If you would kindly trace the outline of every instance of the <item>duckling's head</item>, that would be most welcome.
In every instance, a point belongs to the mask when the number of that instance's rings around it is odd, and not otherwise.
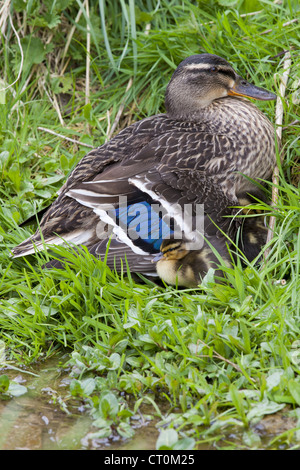
[[[162,242],[160,249],[161,254],[161,258],[165,260],[179,260],[185,257],[189,252],[189,250],[186,244],[183,240],[169,240],[167,239]]]
[[[272,100],[276,99],[276,95],[256,86],[251,84],[238,75],[229,63],[224,59],[216,55],[204,53],[205,54],[192,55],[181,62],[175,71],[167,87],[165,102],[167,113],[173,117],[186,117],[194,115],[197,111],[210,105],[214,100],[223,99],[229,96],[244,97],[252,98],[260,100]]]
[[[190,266],[185,263],[185,256],[189,254],[188,248],[183,240],[164,240],[161,245],[159,255],[155,257],[157,274],[162,280],[168,284],[188,287],[192,286],[196,286],[200,279],[196,280],[194,271]]]

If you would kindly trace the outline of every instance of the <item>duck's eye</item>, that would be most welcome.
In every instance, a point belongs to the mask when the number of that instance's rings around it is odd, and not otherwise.
[[[217,67],[214,66],[210,68],[210,72],[216,72],[217,71]]]

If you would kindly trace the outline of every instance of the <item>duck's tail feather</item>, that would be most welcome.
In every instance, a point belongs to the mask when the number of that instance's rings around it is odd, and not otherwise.
[[[72,232],[58,236],[54,235],[42,240],[40,236],[38,240],[36,235],[28,238],[18,245],[12,249],[11,257],[15,258],[25,256],[47,249],[53,245],[61,245],[65,243],[69,243],[77,245],[84,244],[88,242],[94,235],[94,230],[87,230],[83,228]]]

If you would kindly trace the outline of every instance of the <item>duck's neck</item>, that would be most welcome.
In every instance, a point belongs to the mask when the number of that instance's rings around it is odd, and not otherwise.
[[[168,115],[178,120],[191,121],[197,121],[202,120],[211,106],[217,101],[223,100],[227,96],[227,92],[225,88],[218,91],[218,93],[214,88],[206,87],[201,94],[196,90],[191,90],[183,81],[182,83],[172,79],[167,86],[165,98],[165,105]]]
[[[213,101],[208,99],[199,101],[195,100],[192,96],[186,95],[183,96],[184,99],[182,99],[182,94],[175,98],[170,99],[168,93],[166,96],[165,105],[168,116],[177,120],[188,121],[197,121],[201,120],[203,116],[207,113],[208,107],[209,109]]]
[[[258,118],[268,122],[267,119],[256,106],[247,99],[231,97],[225,97],[213,101],[206,106],[198,107],[194,104],[194,105],[182,107],[174,106],[166,106],[167,110],[167,116],[178,121],[197,123],[203,125],[206,129],[219,134],[225,133],[230,134],[235,131],[237,124],[239,132],[243,131],[244,127],[247,132],[250,124],[256,127],[255,123]]]

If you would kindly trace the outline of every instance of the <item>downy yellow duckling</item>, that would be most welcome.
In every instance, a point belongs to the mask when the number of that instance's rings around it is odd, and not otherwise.
[[[190,250],[187,242],[183,240],[164,240],[161,246],[159,255],[155,257],[156,263],[156,270],[159,277],[168,284],[181,287],[195,287],[200,284],[201,280],[207,273],[210,268],[216,269],[215,276],[220,277],[224,276],[222,270],[218,268],[220,261],[206,243],[203,248],[199,250]],[[230,264],[229,254],[227,249],[225,243],[221,244],[216,239],[215,243],[222,254],[223,261],[228,265]]]

